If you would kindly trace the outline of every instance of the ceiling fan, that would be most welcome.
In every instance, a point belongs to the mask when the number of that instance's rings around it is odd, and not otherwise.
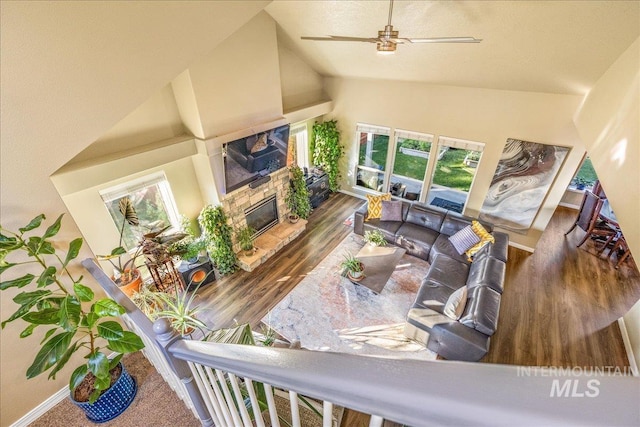
[[[384,30],[378,31],[378,36],[369,38],[364,37],[336,36],[332,35],[324,37],[302,36],[301,40],[328,41],[337,41],[360,42],[376,43],[378,53],[383,54],[394,54],[397,44],[402,44],[407,42],[412,43],[479,43],[483,40],[472,37],[444,37],[422,38],[402,38],[398,37],[399,33],[391,24],[393,5],[394,0],[390,0],[390,4],[387,24],[384,28]]]

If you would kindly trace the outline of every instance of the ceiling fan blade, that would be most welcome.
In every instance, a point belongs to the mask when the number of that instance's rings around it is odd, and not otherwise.
[[[404,39],[412,43],[480,43],[483,39],[477,39],[473,37],[437,37],[433,38],[408,38]]]
[[[306,36],[302,36],[301,39],[303,40],[326,41],[349,41],[362,42],[377,43],[379,40],[376,38],[363,38],[359,37],[337,36],[318,37]]]

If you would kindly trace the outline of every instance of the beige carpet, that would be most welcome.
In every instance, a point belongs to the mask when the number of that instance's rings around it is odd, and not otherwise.
[[[99,425],[107,427],[147,427],[151,426],[182,427],[200,427],[200,423],[162,378],[152,365],[148,362],[141,352],[125,356],[123,360],[127,370],[135,379],[138,385],[137,395],[131,405],[125,412],[115,419]],[[33,423],[32,427],[71,427],[92,426],[96,425],[86,418],[83,411],[74,405],[69,399],[65,399]]]

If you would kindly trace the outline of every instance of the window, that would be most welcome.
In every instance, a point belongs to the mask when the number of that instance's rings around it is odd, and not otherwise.
[[[294,156],[293,162],[302,168],[309,167],[309,154],[308,133],[306,124],[291,125],[289,147],[295,147],[293,152]]]
[[[383,191],[389,144],[389,128],[358,124],[357,127],[358,161],[356,173],[357,181],[357,185],[366,188],[377,191]]]
[[[433,135],[424,134],[407,131],[397,130],[394,132],[395,140],[395,149],[392,172],[389,187],[389,191],[392,195],[412,200],[419,200],[421,195],[426,171],[433,140]]]
[[[434,169],[427,199],[429,204],[462,213],[483,151],[484,144],[445,137],[438,137],[438,157]]]
[[[175,202],[168,182],[163,172],[145,177],[101,191],[100,194],[119,232],[123,223],[123,218],[119,210],[119,201],[126,196],[130,198],[138,215],[142,231],[152,223],[159,220],[177,230],[180,226],[179,217]],[[123,246],[129,250],[136,246],[140,237],[135,235],[131,227],[124,227]]]
[[[584,160],[581,166],[572,180],[569,187],[571,189],[582,191],[587,190],[591,190],[594,184],[598,178],[592,164],[592,162],[588,156]]]

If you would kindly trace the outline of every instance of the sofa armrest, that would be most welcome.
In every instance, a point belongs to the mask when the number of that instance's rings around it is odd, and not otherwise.
[[[489,249],[489,255],[502,261],[506,263],[508,258],[509,235],[503,232],[495,231],[492,234],[495,240]]]
[[[474,329],[468,327],[458,322],[451,322],[447,323],[437,324],[431,329],[427,348],[435,352],[442,357],[448,360],[479,361],[488,352],[490,337]]]
[[[355,211],[354,216],[354,233],[363,236],[364,234],[364,221],[366,217],[368,210],[368,204],[365,204]]]

